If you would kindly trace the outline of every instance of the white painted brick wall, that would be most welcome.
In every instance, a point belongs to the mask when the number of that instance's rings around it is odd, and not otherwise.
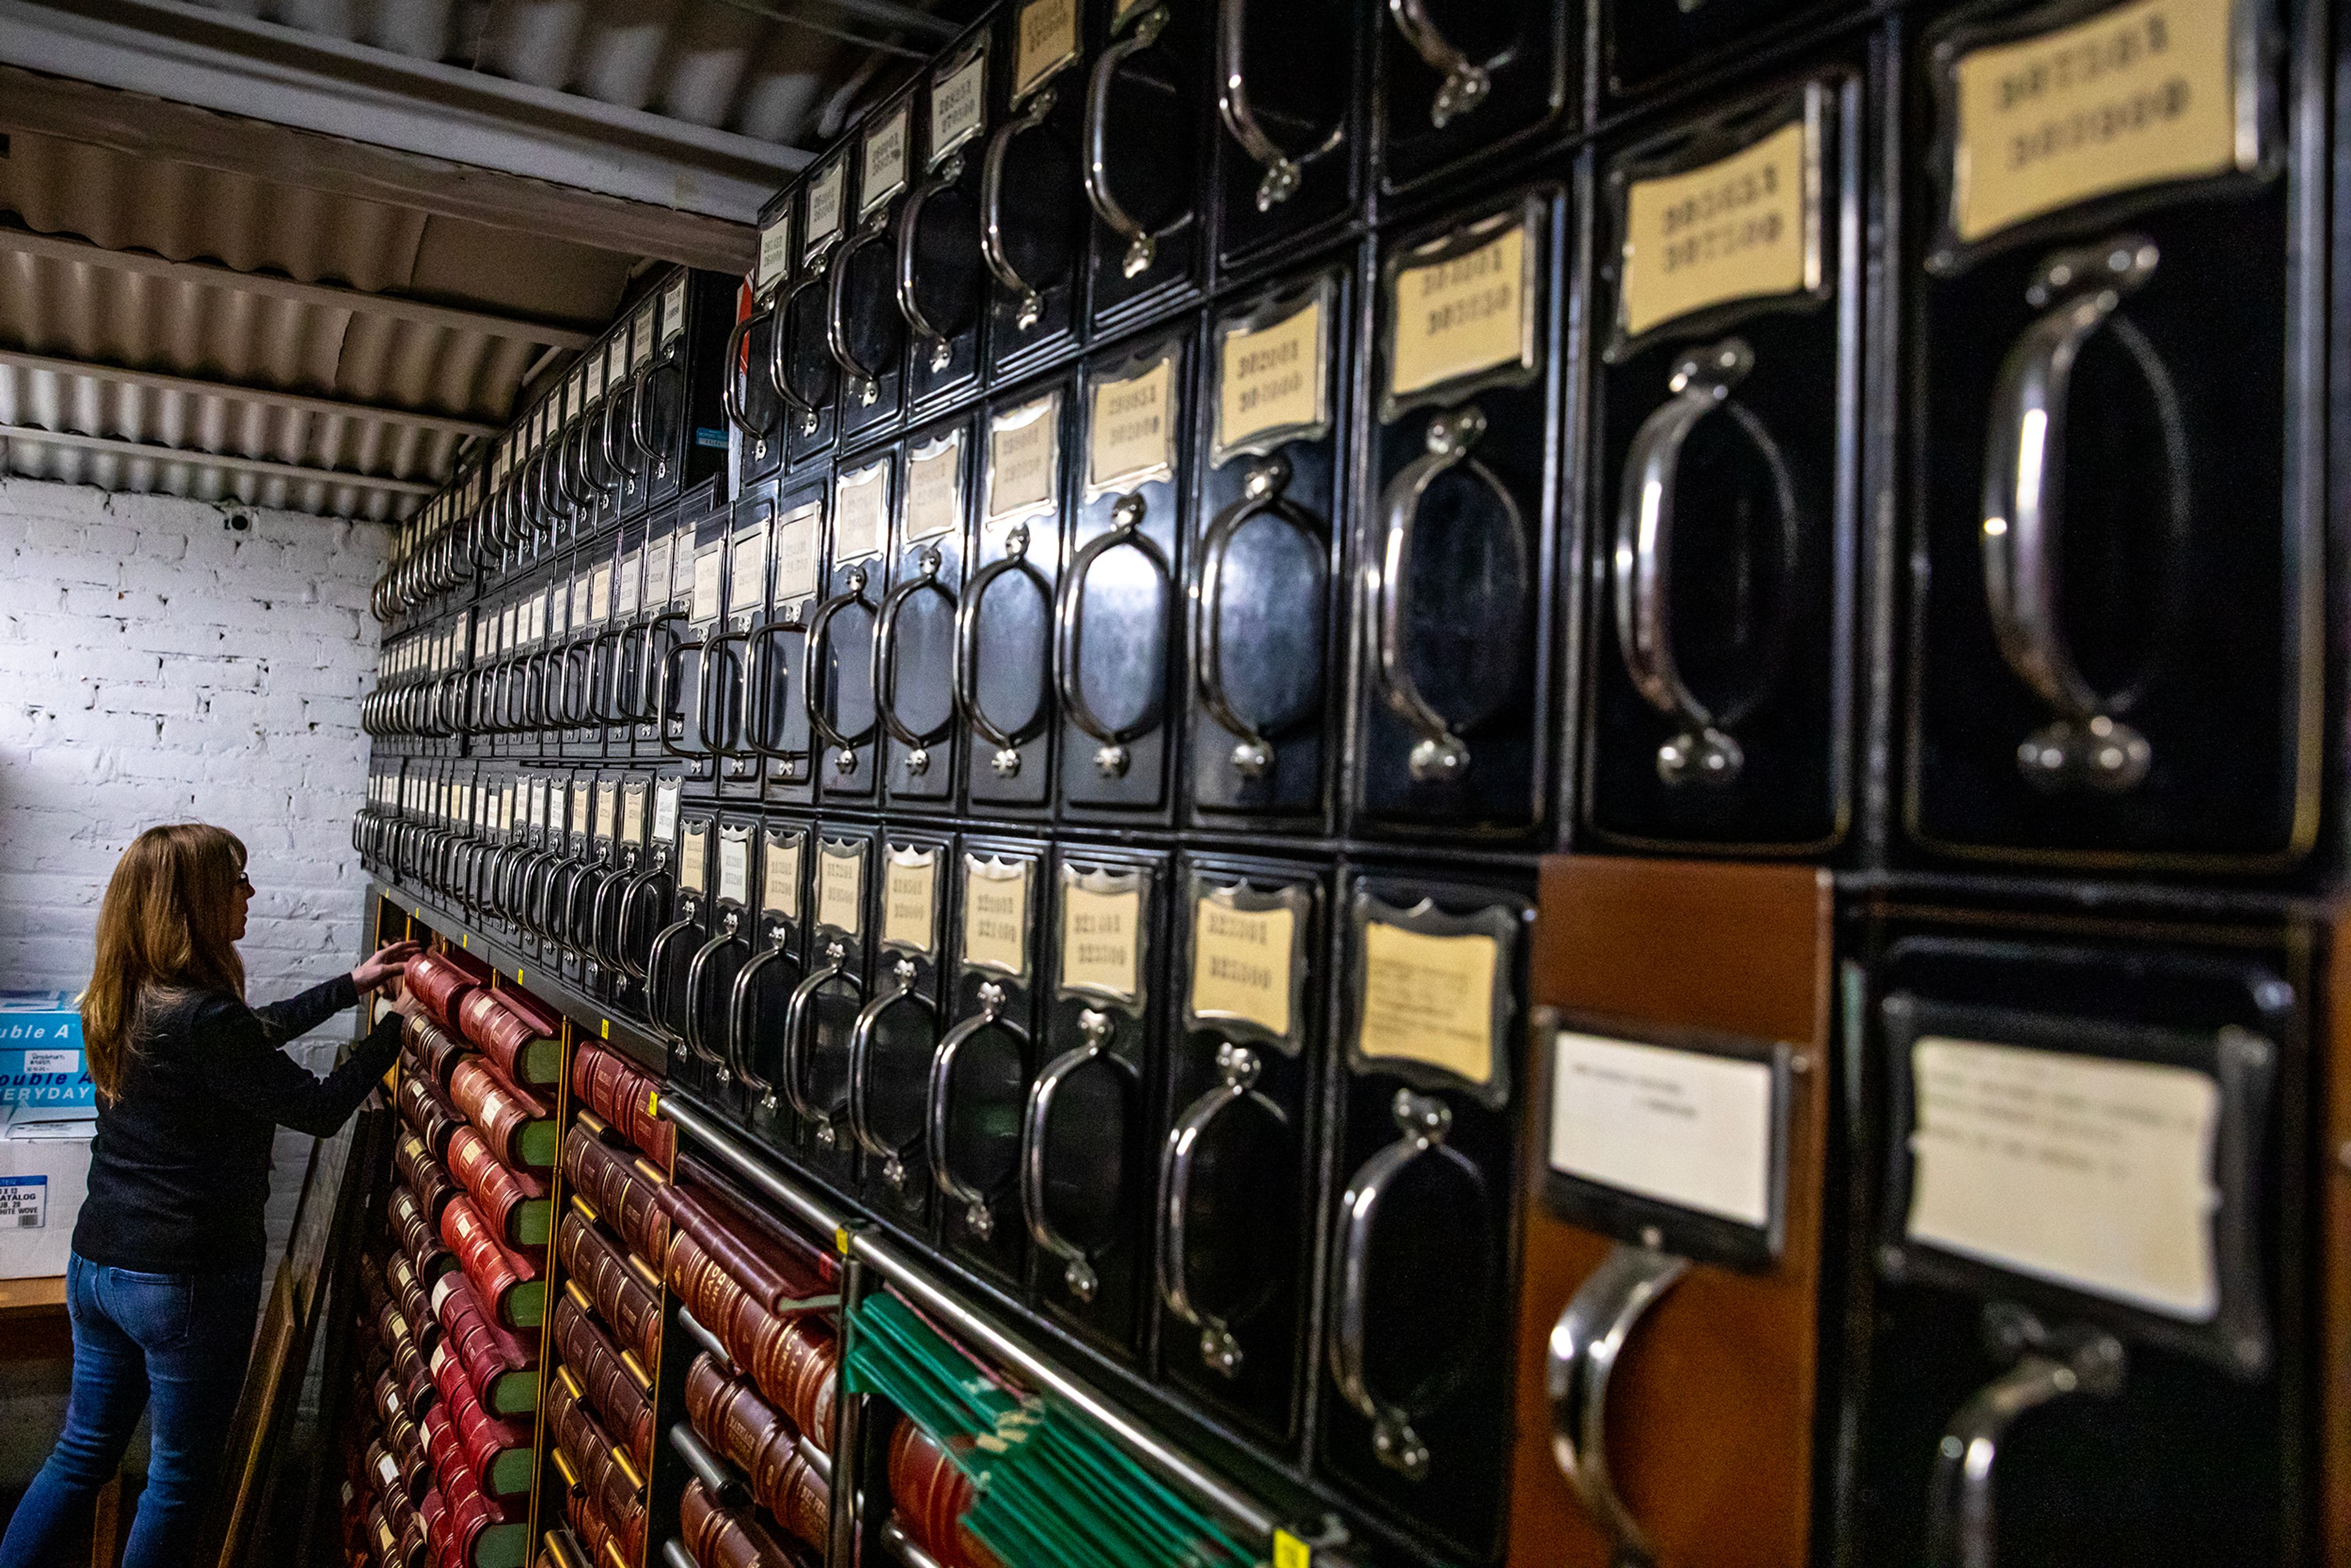
[[[119,853],[143,827],[195,819],[228,827],[247,843],[256,894],[243,950],[254,1001],[279,998],[349,967],[360,941],[365,881],[349,844],[349,816],[363,796],[368,739],[357,727],[357,700],[371,683],[378,630],[366,607],[391,536],[380,526],[247,508],[249,531],[228,530],[225,510],[210,504],[8,478],[0,482],[0,986],[78,988],[87,980],[97,904]]]

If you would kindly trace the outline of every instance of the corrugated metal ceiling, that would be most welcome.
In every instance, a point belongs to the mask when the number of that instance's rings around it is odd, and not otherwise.
[[[478,432],[507,419],[523,382],[611,316],[640,257],[374,201],[21,131],[0,141],[0,470],[33,476],[381,519],[408,516]],[[865,51],[828,36],[854,20],[817,6],[797,23],[749,0],[196,0],[203,6],[768,141],[803,138]],[[386,308],[369,295],[455,308],[455,317]]]

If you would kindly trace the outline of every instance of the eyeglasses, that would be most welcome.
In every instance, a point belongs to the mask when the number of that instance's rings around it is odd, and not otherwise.
[[[254,894],[256,889],[254,884],[246,873],[240,873],[235,884],[238,890],[249,894]]]

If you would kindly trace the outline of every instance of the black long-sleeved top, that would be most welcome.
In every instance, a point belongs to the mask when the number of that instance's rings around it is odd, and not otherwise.
[[[225,992],[193,992],[156,1003],[141,1024],[138,1049],[127,1053],[121,1092],[112,1103],[100,1103],[87,1197],[74,1229],[73,1250],[93,1263],[165,1274],[258,1270],[266,1253],[264,1217],[275,1124],[326,1137],[340,1127],[396,1057],[401,1036],[399,1016],[388,1013],[350,1058],[323,1081],[314,1077],[278,1048],[357,1001],[358,991],[347,974],[285,1001],[255,1009]]]

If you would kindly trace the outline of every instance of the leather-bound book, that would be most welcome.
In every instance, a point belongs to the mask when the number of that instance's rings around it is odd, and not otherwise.
[[[547,1106],[500,1081],[476,1053],[467,1053],[452,1070],[448,1085],[450,1101],[487,1141],[498,1161],[517,1169],[541,1170],[553,1166],[558,1134]]]
[[[665,1170],[674,1164],[674,1126],[658,1117],[654,1110],[658,1083],[619,1054],[600,1046],[583,1044],[576,1051],[572,1072],[573,1093],[623,1138]]]
[[[802,1454],[792,1422],[763,1399],[747,1379],[730,1376],[715,1357],[705,1352],[688,1369],[684,1396],[691,1424],[704,1441],[749,1476],[751,1494],[789,1532],[813,1546],[824,1547],[828,1535],[829,1486]]]
[[[823,1292],[821,1282],[800,1274],[750,1232],[747,1224],[684,1183],[672,1183],[660,1190],[659,1199],[674,1229],[691,1233],[702,1252],[772,1312],[787,1312],[794,1302]]]
[[[599,1505],[581,1488],[568,1489],[564,1503],[565,1518],[596,1568],[635,1568],[638,1560],[629,1552],[627,1520],[608,1521]],[[633,1511],[637,1516],[636,1533],[642,1538],[642,1505]]]
[[[544,1305],[544,1283],[539,1268],[528,1256],[507,1247],[470,1197],[461,1195],[452,1199],[442,1213],[441,1239],[456,1256],[478,1299],[502,1324],[510,1328],[535,1329],[541,1323]]]
[[[528,1089],[545,1088],[560,1081],[560,1023],[556,1016],[518,1001],[511,992],[483,989],[470,994],[461,1005],[455,1021],[462,1037],[485,1054],[509,1082]]]
[[[414,1057],[423,1074],[445,1090],[451,1072],[457,1062],[472,1053],[460,1034],[444,1029],[428,1019],[412,1014],[406,1017],[403,1027],[404,1050]]]
[[[393,1157],[394,1168],[429,1221],[437,1225],[447,1202],[460,1190],[422,1139],[411,1132],[401,1136],[394,1145]]]
[[[422,1139],[436,1158],[445,1159],[448,1142],[456,1129],[465,1124],[463,1118],[443,1095],[434,1078],[424,1070],[420,1061],[413,1064],[404,1056],[398,1087],[394,1097],[395,1104],[409,1130]]]
[[[432,1307],[430,1291],[418,1276],[413,1264],[403,1252],[393,1251],[381,1263],[381,1273],[392,1300],[397,1303],[417,1337],[419,1348],[429,1354],[438,1342],[442,1327]]]
[[[424,1358],[413,1330],[397,1306],[387,1300],[375,1320],[381,1341],[390,1354],[392,1376],[402,1386],[412,1383],[423,1364]]]
[[[456,1359],[478,1398],[494,1415],[515,1416],[526,1413],[536,1406],[538,1385],[536,1340],[520,1337],[504,1328],[482,1309],[471,1284],[461,1270],[444,1276],[434,1288],[432,1306],[444,1330],[443,1350]]]
[[[440,1241],[436,1224],[404,1185],[394,1185],[388,1198],[386,1216],[390,1230],[422,1281],[429,1283],[449,1269],[456,1266],[456,1260]]]
[[[575,1122],[564,1134],[561,1160],[567,1188],[582,1198],[609,1224],[618,1229],[632,1249],[658,1270],[665,1260],[670,1224],[659,1203],[659,1194],[667,1181],[651,1164],[596,1137],[584,1124]]]
[[[465,996],[486,984],[486,974],[443,951],[427,951],[410,958],[404,966],[403,987],[444,1029],[452,1027]]]
[[[469,1195],[508,1246],[519,1248],[543,1247],[549,1239],[551,1207],[546,1184],[538,1177],[513,1170],[498,1162],[479,1133],[469,1125],[451,1138],[447,1165],[450,1175]]]
[[[575,1211],[563,1216],[558,1226],[558,1252],[566,1274],[590,1299],[595,1312],[624,1347],[634,1351],[646,1367],[656,1364],[661,1327],[660,1300],[652,1285],[631,1267],[622,1249]]]
[[[444,1398],[436,1409],[444,1413],[462,1448],[466,1465],[486,1492],[501,1497],[528,1492],[532,1469],[531,1434],[527,1424],[499,1418],[484,1408],[453,1357],[437,1364],[434,1375]]]
[[[642,1555],[644,1511],[643,1477],[635,1471],[570,1387],[559,1378],[549,1382],[544,1413],[549,1438],[566,1456],[581,1489],[593,1498],[605,1519],[622,1538],[632,1562]]]
[[[649,1392],[611,1336],[568,1294],[557,1300],[551,1317],[551,1341],[558,1359],[580,1387],[607,1430],[620,1439],[641,1474],[650,1472],[653,1436],[653,1405]]]
[[[966,1531],[962,1520],[977,1498],[972,1483],[951,1461],[944,1449],[911,1420],[901,1419],[891,1438],[887,1461],[891,1493],[901,1526],[945,1568],[1003,1568],[998,1558]]]
[[[499,1500],[476,1489],[449,1500],[442,1557],[443,1568],[508,1568],[520,1563],[528,1549],[528,1527],[522,1504]]]
[[[721,1508],[709,1496],[698,1479],[689,1479],[679,1503],[680,1534],[699,1568],[796,1568],[799,1561],[780,1543],[748,1511]]]

